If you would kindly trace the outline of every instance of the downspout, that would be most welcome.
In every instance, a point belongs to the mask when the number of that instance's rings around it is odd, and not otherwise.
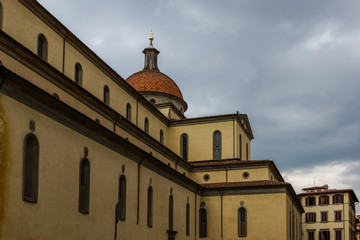
[[[70,33],[69,32],[63,40],[63,61],[62,72],[64,75],[65,65],[65,56],[66,50],[65,52],[66,43],[66,39],[69,37]]]
[[[141,160],[138,164],[138,174],[137,189],[137,226],[139,223],[139,202],[140,186],[140,166],[143,160]]]
[[[120,121],[121,117],[120,115],[119,120],[118,118],[114,124],[114,128],[113,132],[116,133],[116,127],[118,122]]]
[[[223,239],[223,190],[220,190],[219,192],[221,199],[221,239]]]

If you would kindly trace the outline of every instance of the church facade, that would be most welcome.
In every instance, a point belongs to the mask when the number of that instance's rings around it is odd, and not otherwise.
[[[153,45],[151,36],[149,46],[144,49],[145,60],[144,69],[124,79],[120,76],[35,0],[0,0],[0,223],[0,240],[115,239],[270,239],[283,239],[300,240],[302,236],[301,216],[304,210],[290,183],[286,183],[272,160],[251,160],[251,142],[254,138],[247,115],[238,113],[206,117],[186,118],[184,114],[188,106],[179,88],[171,78],[160,71],[157,62],[159,52]]]

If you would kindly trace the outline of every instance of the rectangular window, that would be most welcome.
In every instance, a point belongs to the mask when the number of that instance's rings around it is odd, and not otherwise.
[[[316,204],[316,198],[314,197],[310,197],[306,198],[306,204],[305,202],[306,206],[315,206]]]
[[[339,211],[335,211],[335,221],[342,221],[342,211],[341,210]]]
[[[329,197],[325,195],[324,196],[320,196],[319,199],[319,204],[321,205],[325,205],[329,204]]]
[[[315,240],[315,231],[308,231],[308,235],[307,233],[308,237],[307,240]]]
[[[319,233],[319,240],[330,240],[330,231],[328,230],[321,230]]]
[[[328,222],[328,212],[321,212],[321,222]]]
[[[342,230],[335,230],[335,240],[342,240]]]
[[[306,213],[305,217],[306,223],[315,223],[316,221],[316,213],[312,212],[310,213]]]
[[[337,194],[333,196],[333,204],[336,204],[343,203],[343,195],[339,194]]]

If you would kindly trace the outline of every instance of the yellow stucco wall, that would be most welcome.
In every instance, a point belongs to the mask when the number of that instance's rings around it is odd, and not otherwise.
[[[166,231],[168,227],[168,212],[167,203],[171,187],[174,195],[174,230],[178,231],[178,236],[183,240],[194,236],[194,228],[189,236],[185,236],[185,209],[187,201],[194,210],[194,194],[180,186],[144,167],[140,168],[140,222],[136,226],[137,210],[137,163],[122,156],[58,123],[6,96],[0,94],[3,107],[1,113],[2,119],[13,119],[4,123],[11,129],[7,143],[8,149],[15,149],[22,145],[25,135],[30,132],[29,127],[29,121],[34,119],[36,126],[34,133],[38,139],[40,146],[39,169],[39,200],[37,204],[24,202],[21,195],[22,183],[22,151],[12,151],[8,158],[11,175],[2,184],[11,184],[12,186],[9,190],[8,201],[3,201],[6,212],[1,211],[0,218],[3,223],[2,239],[10,240],[15,239],[65,239],[107,239],[113,237],[114,229],[115,205],[117,201],[118,187],[118,180],[122,172],[122,165],[124,165],[127,184],[127,205],[126,222],[118,222],[118,231],[123,235],[140,239],[150,236],[166,236]],[[78,212],[78,185],[79,163],[84,154],[84,146],[89,148],[90,174],[90,214],[85,215]],[[150,183],[150,177],[154,191],[154,221],[153,228],[149,229],[146,224],[147,189]],[[195,218],[195,212],[191,211],[191,219]],[[2,141],[1,147],[5,146]]]
[[[173,126],[169,128],[169,142],[168,146],[171,150],[180,155],[180,136],[184,133],[188,134],[189,147],[188,151],[189,161],[195,161],[210,160],[214,159],[213,154],[213,133],[218,129],[221,133],[221,139],[222,143],[221,150],[221,158],[224,159],[238,158],[239,147],[236,147],[238,143],[238,136],[235,132],[237,123],[231,119],[225,120],[214,122],[205,122],[193,124],[182,124],[178,126]],[[243,133],[243,150],[247,142],[249,146],[249,157],[250,159],[250,140]],[[246,156],[244,152],[242,156]]]

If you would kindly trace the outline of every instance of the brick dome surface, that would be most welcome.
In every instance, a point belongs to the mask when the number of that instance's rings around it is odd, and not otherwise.
[[[171,78],[157,70],[142,70],[128,77],[126,81],[135,89],[140,92],[154,92],[165,93],[179,98],[184,101],[181,91],[175,82]]]

